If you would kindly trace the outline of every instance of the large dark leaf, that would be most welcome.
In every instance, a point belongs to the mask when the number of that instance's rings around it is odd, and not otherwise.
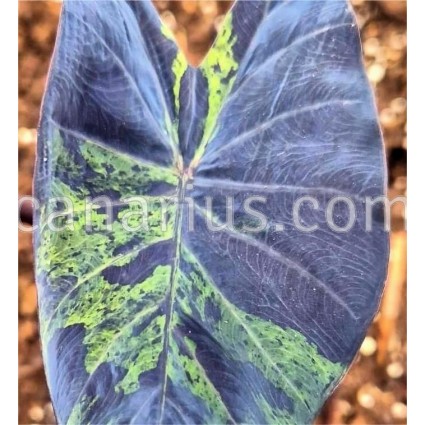
[[[365,197],[382,195],[385,184],[383,149],[371,92],[363,70],[359,38],[352,12],[345,1],[239,1],[227,16],[217,39],[200,68],[189,67],[150,2],[70,1],[64,4],[59,33],[44,101],[39,136],[35,191],[42,204],[35,219],[39,227],[35,235],[41,330],[46,371],[58,422],[75,424],[288,423],[304,424],[311,421],[350,363],[377,308],[386,272],[387,238],[380,215],[373,214],[372,231],[366,231]],[[358,216],[348,232],[337,232],[325,219],[325,208],[335,196],[352,198]],[[138,225],[143,207],[126,201],[130,196],[144,196],[149,208],[148,225],[130,232],[121,225],[124,218]],[[298,198],[312,195],[318,204],[301,203],[301,225],[318,224],[315,232],[300,231],[291,214]],[[106,196],[113,201],[111,228],[106,227],[107,208],[98,199],[89,215],[91,226],[87,226],[86,198]],[[257,195],[251,207],[268,217],[263,231],[248,230],[259,221],[243,207],[245,201]],[[350,218],[346,203],[338,202],[332,218],[339,227]],[[74,205],[74,214],[50,220],[49,213],[62,211],[67,202],[50,199],[65,196]],[[164,227],[160,200],[178,198],[169,204]],[[234,210],[234,225],[224,226],[229,209]],[[66,223],[67,216],[71,221],[58,232],[50,224]]]

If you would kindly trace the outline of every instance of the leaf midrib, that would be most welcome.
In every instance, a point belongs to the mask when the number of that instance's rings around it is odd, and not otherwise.
[[[169,343],[171,335],[172,320],[174,311],[176,288],[176,277],[180,263],[180,251],[182,227],[182,204],[184,200],[187,178],[184,174],[179,182],[179,185],[177,189],[178,203],[176,210],[175,228],[173,237],[175,249],[174,260],[170,276],[170,283],[168,307],[166,313],[166,321],[164,327],[165,337],[164,335],[163,351],[164,355],[163,376],[162,389],[161,393],[159,419],[157,423],[162,423],[165,405],[168,379],[168,370],[167,370],[169,350]]]

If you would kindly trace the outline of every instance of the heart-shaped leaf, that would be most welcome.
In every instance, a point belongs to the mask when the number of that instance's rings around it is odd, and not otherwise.
[[[352,360],[378,306],[386,271],[388,245],[382,217],[374,211],[368,223],[367,197],[383,195],[385,184],[383,149],[371,92],[363,69],[358,31],[346,1],[238,1],[227,15],[215,43],[199,68],[189,66],[149,1],[68,1],[64,5],[41,116],[35,188],[41,207],[37,210],[35,239],[41,332],[47,377],[56,415],[61,424],[310,423]]]

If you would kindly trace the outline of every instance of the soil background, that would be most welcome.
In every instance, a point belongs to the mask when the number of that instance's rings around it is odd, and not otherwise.
[[[372,325],[357,357],[347,375],[324,407],[316,422],[318,424],[406,424],[406,237],[403,206],[399,204],[392,208],[391,256],[387,283],[380,310]],[[369,79],[375,91],[381,125],[383,130],[388,161],[389,198],[406,194],[406,2],[352,0],[361,32],[365,64]],[[32,176],[39,110],[49,64],[54,44],[61,3],[45,1],[20,1],[19,9],[19,196],[31,195]],[[19,424],[54,424],[55,420],[47,389],[41,356],[38,329],[36,289],[34,281],[31,233],[19,232]],[[175,33],[178,42],[192,64],[198,64],[212,43],[224,15],[231,5],[230,1],[156,1],[155,4],[163,20]]]

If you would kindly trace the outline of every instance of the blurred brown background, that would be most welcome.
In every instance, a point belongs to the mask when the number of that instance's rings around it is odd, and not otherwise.
[[[371,328],[351,369],[325,407],[317,420],[317,424],[406,424],[406,237],[402,205],[392,207],[391,253],[388,280],[380,311]],[[389,198],[406,194],[406,3],[402,1],[374,1],[352,0],[362,35],[364,56],[368,77],[375,90],[388,159]],[[20,1],[19,9],[19,196],[30,195],[36,138],[35,131],[38,120],[40,104],[55,38],[61,2],[37,1]],[[34,282],[31,234],[19,232],[19,424],[51,424],[55,423],[44,374],[39,344],[36,291]],[[212,43],[224,15],[231,5],[230,1],[164,1],[155,2],[162,19],[175,33],[178,42],[192,64],[198,64]]]

